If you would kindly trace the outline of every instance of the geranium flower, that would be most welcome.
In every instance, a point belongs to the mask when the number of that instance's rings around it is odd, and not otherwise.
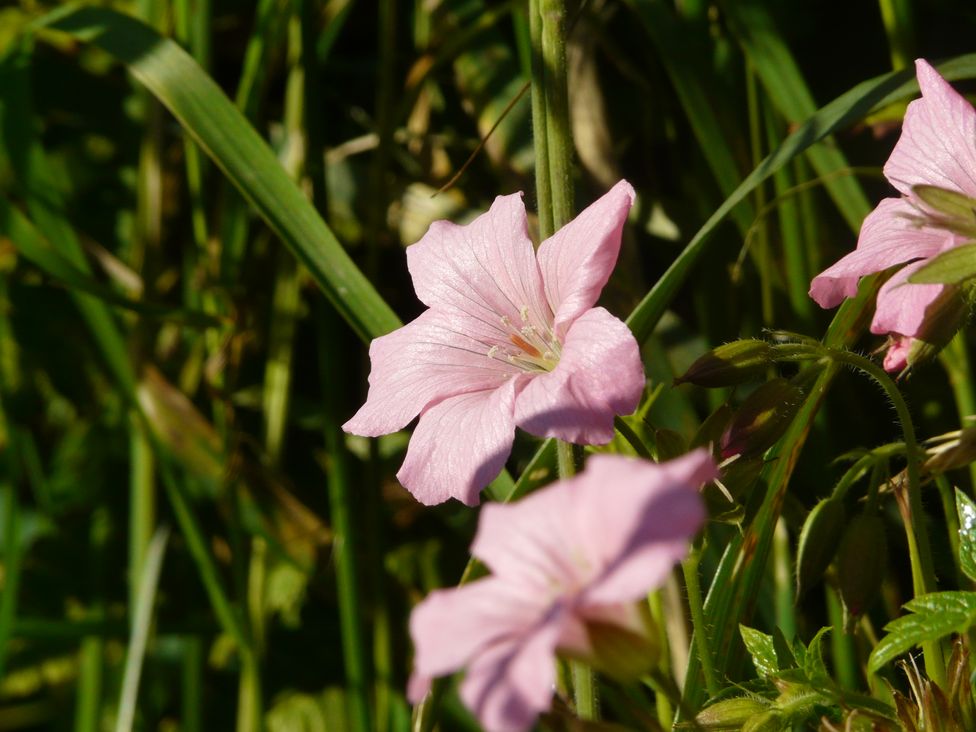
[[[943,196],[976,198],[976,110],[924,60],[918,59],[915,64],[922,97],[908,105],[900,138],[883,169],[887,180],[903,195],[884,199],[863,221],[856,249],[813,279],[809,295],[823,307],[833,307],[856,294],[859,277],[910,262],[881,287],[870,332],[891,335],[884,365],[888,371],[900,371],[908,366],[916,342],[933,340],[932,330],[940,331],[938,320],[952,310],[962,310],[954,289],[940,284],[912,284],[906,280],[934,256],[974,238],[951,217],[947,217],[937,199]]]
[[[433,592],[411,613],[410,630],[415,648],[414,672],[407,695],[416,704],[427,691],[431,678],[468,668],[459,690],[463,701],[490,732],[515,732],[528,728],[538,714],[549,708],[556,678],[555,653],[591,660],[613,673],[616,661],[622,661],[624,673],[635,668],[627,650],[654,649],[640,612],[646,593],[662,584],[674,564],[686,556],[690,537],[698,530],[706,514],[696,488],[719,474],[708,451],[701,449],[662,465],[616,455],[593,455],[580,475],[545,488],[514,504],[488,504],[483,508],[471,552],[491,570],[491,576],[458,588]],[[653,652],[645,660],[654,664]]]
[[[400,430],[421,414],[397,478],[420,502],[431,505],[454,497],[469,505],[477,504],[480,490],[501,471],[511,450],[516,425],[538,437],[553,437],[580,444],[605,444],[613,438],[613,416],[635,410],[645,383],[637,342],[625,324],[604,309],[593,307],[617,260],[624,222],[635,197],[630,183],[622,181],[534,251],[520,194],[497,197],[490,210],[465,226],[436,221],[421,240],[407,249],[407,263],[418,298],[430,308],[409,324],[372,342],[370,385],[366,404],[343,426],[346,431],[372,437]]]

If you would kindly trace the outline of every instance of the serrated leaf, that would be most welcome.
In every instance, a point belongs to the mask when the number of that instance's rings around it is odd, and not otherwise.
[[[914,284],[958,284],[976,278],[976,243],[968,243],[946,251],[933,258],[916,272],[908,278],[908,282]]]
[[[740,624],[740,633],[747,649],[751,656],[754,666],[761,677],[766,678],[776,673],[779,669],[773,637],[759,631]]]
[[[959,563],[962,570],[971,580],[976,581],[976,504],[957,488],[956,493],[956,506],[959,522]]]
[[[829,677],[828,672],[823,660],[822,648],[822,644],[824,636],[831,632],[832,628],[828,626],[820,629],[812,639],[807,647],[803,665],[804,673],[811,682],[825,682]]]
[[[952,633],[963,633],[976,622],[976,592],[953,591],[926,594],[912,600],[904,606],[911,614],[896,619],[885,626],[887,634],[872,651],[868,665],[868,673],[875,673],[883,666],[909,649],[926,641],[934,641]]]

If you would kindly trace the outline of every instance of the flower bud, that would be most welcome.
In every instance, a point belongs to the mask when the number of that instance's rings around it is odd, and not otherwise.
[[[771,709],[761,714],[754,716],[747,721],[741,728],[742,732],[781,732],[784,730],[791,729],[789,722],[781,712],[777,710]]]
[[[846,513],[843,501],[832,496],[822,500],[812,509],[802,527],[797,548],[797,597],[801,597],[809,588],[818,582],[833,559],[843,535]]]
[[[695,718],[698,727],[704,730],[739,730],[752,718],[763,714],[769,710],[769,703],[753,697],[737,697],[722,700],[702,710]]]
[[[705,387],[722,387],[760,380],[764,377],[769,366],[773,363],[771,346],[767,342],[759,340],[740,340],[722,345],[706,353],[696,360],[682,377],[675,380],[675,384],[690,383]]]
[[[587,648],[567,651],[570,655],[578,656],[598,670],[617,680],[624,681],[636,680],[656,666],[660,657],[659,631],[646,602],[637,602],[632,605],[613,608],[606,617],[597,617],[584,621],[587,638]]]
[[[747,397],[736,412],[721,441],[721,454],[724,459],[737,454],[748,456],[761,454],[770,447],[782,436],[802,402],[803,392],[785,379],[773,379],[759,387]]]
[[[885,573],[885,562],[887,555],[887,543],[884,522],[879,516],[870,514],[859,514],[847,526],[838,550],[837,561],[838,578],[840,593],[845,606],[853,617],[859,616],[870,606],[880,589]]]

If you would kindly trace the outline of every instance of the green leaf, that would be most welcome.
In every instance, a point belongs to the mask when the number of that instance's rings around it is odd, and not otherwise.
[[[878,643],[869,658],[868,672],[873,673],[901,654],[926,641],[934,641],[952,633],[963,633],[976,622],[976,592],[953,591],[926,594],[912,600],[904,606],[911,614],[896,619],[884,627],[888,634]]]
[[[830,678],[823,660],[822,647],[823,639],[833,629],[828,626],[820,629],[811,641],[807,647],[803,663],[803,670],[808,680],[813,683],[824,682]]]
[[[345,320],[364,341],[389,332],[400,326],[399,319],[349,258],[335,236],[278,161],[271,149],[211,78],[178,44],[157,34],[153,29],[130,17],[102,7],[68,7],[45,16],[39,23],[96,45],[126,65],[132,73],[172,113],[302,263]]]
[[[914,284],[958,284],[976,278],[976,243],[968,243],[943,252],[935,257],[908,278],[908,282]]]
[[[767,678],[777,673],[779,669],[773,636],[761,632],[740,624],[739,629],[744,643],[752,659],[754,666],[761,677]]]
[[[956,506],[959,522],[959,556],[960,568],[971,580],[976,581],[976,504],[964,493],[957,488],[955,492],[956,500]]]

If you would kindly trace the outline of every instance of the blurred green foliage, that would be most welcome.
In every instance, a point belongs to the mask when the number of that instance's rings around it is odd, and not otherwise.
[[[61,4],[24,0],[0,6],[0,708],[0,729],[111,729],[128,690],[122,679],[150,539],[159,525],[175,528],[165,549],[136,705],[135,728],[164,730],[405,730],[410,724],[404,689],[411,656],[405,621],[412,602],[460,578],[477,513],[455,505],[423,509],[394,481],[407,433],[369,441],[339,431],[364,397],[368,364],[362,339],[396,323],[367,284],[356,301],[317,243],[334,236],[402,321],[419,313],[402,253],[435,219],[468,220],[500,194],[524,189],[530,211],[535,197],[529,97],[516,98],[529,76],[529,36],[524,3],[481,0],[139,0],[92,4],[135,16],[184,47],[251,124],[310,207],[262,208],[256,191],[272,177],[269,160],[240,156],[234,186],[197,138],[112,56],[41,19]],[[568,63],[578,209],[625,176],[640,194],[605,304],[622,317],[631,312],[703,223],[767,154],[820,107],[863,81],[924,57],[937,60],[973,51],[976,10],[966,1],[796,4],[771,0],[591,0],[573,4]],[[905,107],[903,100],[879,109],[790,161],[732,210],[643,349],[653,391],[639,429],[691,438],[711,414],[748,394],[670,385],[705,349],[773,327],[821,338],[830,319],[805,297],[810,277],[855,245],[858,221],[887,190],[879,174]],[[781,512],[794,549],[808,508],[826,496],[846,467],[829,461],[853,447],[876,448],[900,435],[879,393],[848,376],[836,379],[792,476]],[[922,438],[955,430],[976,408],[965,340],[955,342],[944,359],[903,384]],[[777,599],[794,585],[774,572],[777,554],[763,572],[754,618],[732,618],[768,629],[791,620],[805,640],[830,623],[828,590],[809,590],[794,611]],[[912,588],[905,566],[894,566],[887,577],[879,628]],[[757,467],[734,490],[733,524],[758,509]],[[716,525],[702,563],[707,584],[736,525]],[[831,639],[831,662],[858,673],[870,650]],[[934,531],[937,574],[955,577],[950,538]],[[473,724],[451,695],[443,710],[444,729],[467,729]],[[640,729],[649,697],[619,706],[620,723]],[[538,445],[520,434],[509,472],[519,475]],[[439,193],[507,110],[507,114],[452,188]],[[891,505],[882,518],[897,556],[905,555]],[[749,679],[742,647],[728,679]],[[868,480],[872,493],[888,467],[886,454]],[[939,499],[925,497],[934,521],[944,520]],[[867,351],[881,344],[869,337],[854,342]],[[954,482],[970,488],[968,473],[955,471]]]

